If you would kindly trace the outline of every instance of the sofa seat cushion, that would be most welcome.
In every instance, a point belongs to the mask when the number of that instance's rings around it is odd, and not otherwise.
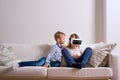
[[[108,79],[112,77],[113,75],[112,68],[108,67],[99,67],[95,68],[84,68],[85,74],[85,78],[88,79]]]
[[[43,67],[19,67],[21,68],[16,68],[12,70],[12,71],[7,73],[7,74],[4,75],[7,76],[15,76],[18,77],[16,76],[20,77],[18,76],[31,77],[35,77],[36,76],[37,77],[38,76],[42,78],[47,77],[47,68]]]
[[[80,78],[78,77],[84,78],[84,70],[83,69],[79,69],[66,67],[52,67],[48,68],[48,78],[60,78],[58,79],[62,78],[64,79],[67,78],[71,78],[69,79],[76,78]]]
[[[108,68],[104,67],[92,68],[86,68],[78,69],[74,68],[62,67],[50,67],[52,68],[48,68],[48,78],[53,78],[58,79],[56,78],[63,79],[85,79],[89,78],[90,79],[95,79],[93,78],[98,79],[96,78],[100,79],[98,78],[103,79],[107,79],[111,78],[113,73],[112,74],[112,69],[107,67]]]

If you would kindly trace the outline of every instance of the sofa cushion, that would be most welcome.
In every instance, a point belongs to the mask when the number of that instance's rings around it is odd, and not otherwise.
[[[48,69],[48,78],[57,78],[61,79],[64,78],[62,79],[68,78],[72,79],[79,78],[84,78],[84,70],[83,69],[79,69],[67,67],[51,67],[49,68]]]
[[[86,68],[78,69],[74,68],[62,67],[51,67],[49,68],[48,69],[48,78],[52,78],[56,79],[60,78],[58,79],[85,79],[90,78],[88,79],[92,78],[90,79],[95,78],[95,79],[99,78],[103,79],[104,77],[106,79],[111,78],[112,74],[113,75],[112,70],[113,69],[104,67],[94,68]]]
[[[13,69],[12,71],[5,74],[5,76],[25,76],[27,77],[30,76],[28,77],[32,76],[30,77],[34,76],[32,77],[37,76],[38,76],[42,78],[45,77],[47,77],[47,68],[43,67],[39,67],[41,66],[37,67],[22,67]]]
[[[112,68],[104,67],[98,67],[96,68],[84,68],[85,74],[85,78],[86,80],[89,79],[110,79],[113,75],[113,73]]]
[[[21,59],[23,61],[29,61],[38,60],[43,57],[45,57],[48,53],[51,47],[49,44],[44,44],[38,45],[40,44],[36,45],[30,45],[26,44],[28,45],[24,44],[9,44],[7,45],[11,45],[15,48],[15,52],[19,59]]]

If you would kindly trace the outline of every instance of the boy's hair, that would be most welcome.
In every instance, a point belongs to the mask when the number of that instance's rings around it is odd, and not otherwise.
[[[57,39],[61,37],[61,35],[65,35],[66,34],[60,31],[58,31],[54,34],[54,38],[57,42]]]

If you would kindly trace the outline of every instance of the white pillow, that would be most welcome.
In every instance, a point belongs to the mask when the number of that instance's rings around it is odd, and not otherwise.
[[[6,66],[11,66],[16,63],[21,62],[20,58],[19,60],[18,58],[15,54],[14,48],[11,46],[4,44],[0,44],[0,63]]]
[[[111,44],[99,43],[95,45],[97,46],[95,47],[94,45],[93,49],[92,47],[93,53],[91,57],[89,62],[87,63],[93,66],[94,67],[99,67],[97,66],[102,67],[107,65],[107,61],[105,61],[109,59],[105,59],[109,57],[108,56],[115,47],[116,45],[116,43]]]

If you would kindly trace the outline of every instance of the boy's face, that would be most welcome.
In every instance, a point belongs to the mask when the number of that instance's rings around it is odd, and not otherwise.
[[[57,43],[62,44],[66,43],[65,42],[65,35],[61,35],[61,37],[57,39]]]

